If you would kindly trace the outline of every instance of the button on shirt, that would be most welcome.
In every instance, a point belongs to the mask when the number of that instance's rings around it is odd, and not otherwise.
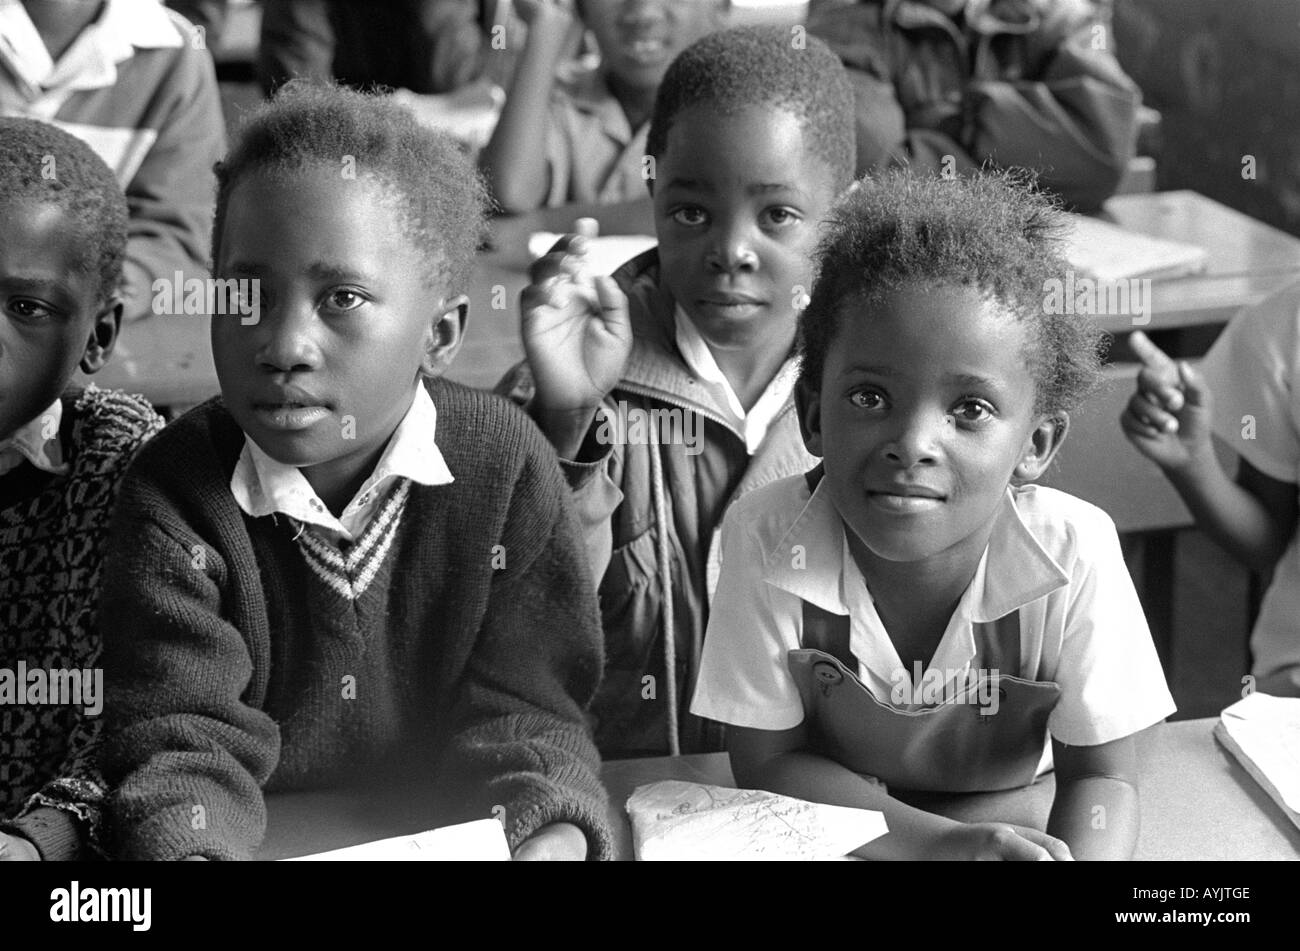
[[[230,484],[231,491],[242,510],[253,517],[281,514],[314,526],[333,541],[353,542],[362,533],[397,480],[404,477],[426,486],[452,483],[453,478],[435,441],[437,416],[435,404],[423,384],[417,386],[412,405],[392,435],[372,474],[366,479],[340,516],[336,518],[312,488],[300,469],[279,462],[267,455],[252,439],[246,438]]]
[[[1021,677],[1058,683],[1062,694],[1047,723],[1053,738],[1072,745],[1096,745],[1128,736],[1167,717],[1175,708],[1132,582],[1125,568],[1114,524],[1099,508],[1055,490],[1028,486],[1007,491],[986,550],[929,664],[950,681],[969,665],[976,652],[973,623],[992,621],[1018,609],[1021,629]],[[722,570],[705,639],[698,684],[691,707],[693,714],[739,726],[768,730],[789,730],[804,721],[803,706],[786,662],[787,652],[801,647],[803,600],[836,614],[850,616],[850,648],[859,662],[859,677],[875,697],[888,705],[893,684],[912,681],[880,620],[862,574],[850,554],[843,524],[822,483],[811,495],[802,475],[760,488],[736,504],[724,522]]]
[[[66,475],[69,468],[63,457],[63,450],[59,434],[63,413],[62,401],[57,398],[44,412],[17,429],[6,438],[0,440],[0,475],[7,473],[26,461],[42,471],[57,475]]]
[[[745,441],[748,453],[751,457],[762,443],[772,423],[791,398],[799,373],[799,359],[793,355],[785,361],[753,406],[746,411],[716,360],[705,339],[679,305],[675,312],[676,344],[688,368],[698,379],[725,420]]]

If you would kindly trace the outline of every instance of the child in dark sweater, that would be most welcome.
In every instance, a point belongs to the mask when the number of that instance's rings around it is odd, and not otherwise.
[[[144,399],[93,387],[67,389],[73,370],[98,371],[112,351],[124,308],[118,292],[127,240],[127,203],[109,168],[79,139],[35,119],[0,118],[0,333],[0,821],[0,859],[72,859],[95,845],[103,791],[90,757],[102,708],[102,677],[96,674],[100,643],[94,627],[101,561],[113,497],[132,452],[162,424]]]
[[[459,347],[468,305],[462,288],[482,226],[482,188],[452,139],[421,127],[401,106],[359,93],[291,82],[251,120],[218,171],[214,269],[222,278],[257,279],[257,318],[214,318],[212,343],[223,394],[172,425],[128,472],[114,526],[104,605],[109,721],[104,757],[117,855],[127,858],[246,858],[256,852],[266,828],[265,792],[327,788],[396,771],[421,781],[455,818],[500,816],[516,858],[607,856],[611,846],[597,756],[583,719],[602,667],[600,623],[580,538],[553,450],[526,417],[496,398],[439,379]]]

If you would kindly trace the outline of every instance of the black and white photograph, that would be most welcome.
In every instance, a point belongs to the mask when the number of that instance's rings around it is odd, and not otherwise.
[[[0,895],[9,936],[194,935],[197,900],[236,912],[211,934],[294,908],[297,934],[340,937],[329,894],[362,908],[438,906],[476,889],[491,926],[521,892],[549,917],[593,906],[624,934],[654,887],[657,924],[711,897],[752,927],[780,913],[756,898],[774,862],[892,862],[885,875],[831,865],[813,880],[865,891],[876,920],[921,923],[937,912],[983,922],[1013,901],[1026,926],[1246,940],[1252,926],[1287,921],[1283,863],[1300,853],[1300,0],[0,0]],[[616,878],[497,869],[496,862],[674,862]],[[1111,863],[1051,871],[964,871],[966,861]],[[397,862],[466,863],[427,876]]]

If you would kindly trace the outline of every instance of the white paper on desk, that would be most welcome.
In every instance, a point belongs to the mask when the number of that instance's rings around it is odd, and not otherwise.
[[[759,790],[740,790],[669,779],[638,787],[626,803],[632,825],[635,854],[638,860],[819,860],[840,858],[887,832],[882,812],[814,803]]]
[[[1221,722],[1234,741],[1274,786],[1286,807],[1295,812],[1300,812],[1300,698],[1282,698],[1255,692],[1231,705],[1222,712]]]
[[[1066,241],[1065,256],[1072,267],[1101,282],[1112,282],[1133,278],[1174,277],[1197,273],[1205,269],[1208,259],[1207,250],[1195,245],[1147,236],[1098,219],[1072,214],[1073,227]]]
[[[401,836],[289,859],[285,861],[510,861],[511,855],[501,822],[496,819],[483,819],[426,831],[410,836]]]
[[[591,272],[598,275],[610,275],[630,259],[655,246],[658,242],[654,237],[642,235],[609,235],[587,239],[587,261]],[[528,244],[529,255],[534,259],[544,256],[563,235],[547,232],[536,232],[530,236]]]
[[[477,152],[486,146],[492,135],[505,99],[505,91],[486,80],[480,80],[447,94],[418,94],[402,87],[390,94],[392,99],[411,110],[422,124],[445,131]]]

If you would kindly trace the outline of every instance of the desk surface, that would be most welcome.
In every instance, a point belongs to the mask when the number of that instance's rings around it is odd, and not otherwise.
[[[1214,718],[1157,725],[1139,736],[1141,829],[1136,858],[1146,860],[1271,860],[1300,858],[1300,832],[1236,761],[1212,736]],[[281,794],[268,797],[269,831],[259,858],[277,858],[311,853],[397,835],[414,833],[437,824],[436,819],[409,797],[391,796],[365,799],[339,792]],[[657,780],[674,779],[729,786],[734,784],[726,754],[616,761],[605,764],[602,775],[610,793],[610,814],[621,858],[631,857],[631,832],[622,807],[636,786]]]
[[[1148,331],[1225,323],[1241,307],[1252,305],[1300,277],[1300,239],[1272,227],[1199,194],[1185,191],[1116,196],[1105,204],[1106,215],[1119,225],[1139,233],[1189,243],[1206,249],[1209,255],[1206,271],[1198,275],[1153,282],[1151,322],[1140,329]],[[1099,324],[1114,334],[1134,330],[1131,316],[1100,317]]]
[[[1210,251],[1208,270],[1201,275],[1154,283],[1150,330],[1225,322],[1239,307],[1252,304],[1300,276],[1300,240],[1193,192],[1181,191],[1149,195],[1126,195],[1113,198],[1106,207],[1111,219],[1138,232],[1196,243]],[[197,403],[218,392],[217,382],[210,355],[207,318],[154,316],[124,327],[114,358],[95,378],[100,385],[142,393],[158,405],[182,406]],[[489,387],[523,354],[518,331],[517,297],[526,281],[524,271],[497,254],[479,255],[469,293],[471,306],[466,339],[448,377],[473,386]],[[1104,329],[1119,333],[1133,328],[1130,316],[1102,318]]]

